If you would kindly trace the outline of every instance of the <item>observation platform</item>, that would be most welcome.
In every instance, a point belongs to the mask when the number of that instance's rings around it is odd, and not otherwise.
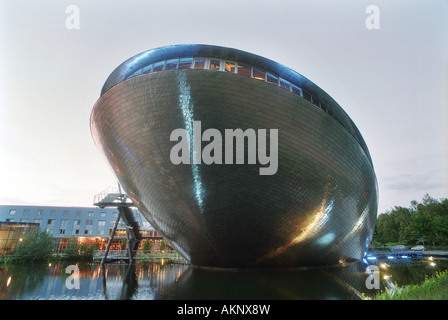
[[[120,187],[118,190],[110,187],[99,194],[95,195],[93,204],[101,208],[110,207],[117,207],[119,212],[110,237],[102,258],[101,264],[103,264],[109,260],[129,260],[131,263],[134,259],[134,255],[142,239],[140,227],[134,216],[133,211],[129,208],[135,206],[129,196],[121,192]],[[128,242],[128,250],[123,253],[121,250],[119,254],[115,254],[110,250],[110,246],[114,237],[115,232],[121,218],[126,223],[126,235]],[[108,255],[112,253],[112,255]]]

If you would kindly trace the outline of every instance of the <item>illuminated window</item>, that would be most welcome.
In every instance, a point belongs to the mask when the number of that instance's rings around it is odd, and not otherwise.
[[[178,60],[179,59],[171,59],[166,61],[165,70],[172,70],[177,68]]]
[[[225,71],[235,73],[235,63],[227,62],[225,62]]]
[[[253,78],[260,80],[265,80],[265,72],[256,68],[253,68]]]
[[[251,67],[247,65],[239,63],[238,64],[238,74],[246,76],[251,77]]]
[[[153,72],[159,71],[163,70],[165,63],[165,61],[161,61],[154,63],[153,68]]]
[[[279,79],[280,87],[281,87],[289,91],[291,91],[291,85],[288,81],[281,78]]]
[[[210,65],[209,69],[214,70],[219,70],[220,68],[220,60],[212,60],[214,59],[210,60]]]
[[[267,82],[270,83],[277,85],[278,85],[278,77],[268,72],[267,74],[266,72],[267,78]]]
[[[190,69],[193,61],[193,58],[180,58],[179,63],[179,65],[178,69]]]
[[[201,58],[195,58],[194,69],[204,69],[205,65],[205,59]]]

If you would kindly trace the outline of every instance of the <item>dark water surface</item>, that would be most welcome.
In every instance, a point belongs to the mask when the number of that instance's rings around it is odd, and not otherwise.
[[[361,299],[363,295],[370,296],[376,293],[379,289],[369,289],[367,283],[372,283],[372,279],[366,271],[367,263],[354,263],[343,266],[306,270],[248,270],[244,271],[199,269],[183,264],[165,263],[161,262],[138,262],[134,264],[113,263],[107,264],[102,268],[99,264],[69,265],[58,264],[23,266],[12,265],[0,267],[0,299],[27,300],[31,299],[50,300],[160,300],[181,299],[198,300],[202,299],[221,300],[255,299],[288,300],[317,299],[321,300],[334,299]],[[432,275],[437,271],[448,270],[448,259],[439,259],[431,261],[427,258],[417,260],[383,261],[375,262],[377,279],[381,289],[396,285],[400,286],[419,283],[425,279],[425,275]],[[78,274],[72,270],[79,270]]]

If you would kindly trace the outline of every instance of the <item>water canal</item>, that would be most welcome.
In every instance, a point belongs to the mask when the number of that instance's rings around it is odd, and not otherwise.
[[[102,267],[96,263],[72,266],[61,264],[54,264],[35,266],[22,266],[12,265],[0,267],[0,299],[25,300],[154,300],[186,299],[195,300],[205,299],[214,300],[262,299],[285,300],[317,299],[321,300],[334,299],[361,299],[363,294],[370,297],[379,290],[395,285],[417,284],[423,281],[426,275],[432,275],[437,271],[448,270],[448,259],[437,259],[431,260],[427,258],[390,261],[379,261],[369,264],[378,268],[379,289],[368,287],[372,279],[366,271],[367,263],[353,263],[343,266],[306,270],[253,270],[247,271],[198,269],[185,264],[168,263],[164,261],[154,262],[138,262],[133,264],[117,263],[106,264]]]

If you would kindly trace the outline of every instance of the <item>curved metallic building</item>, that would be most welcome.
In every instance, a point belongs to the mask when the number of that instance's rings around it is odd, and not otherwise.
[[[207,45],[173,45],[143,52],[121,63],[107,79],[91,114],[91,130],[97,146],[102,150],[123,187],[146,218],[192,265],[208,267],[243,268],[305,267],[337,264],[361,259],[367,249],[373,233],[377,212],[377,183],[369,151],[356,126],[340,106],[319,87],[295,71],[266,58],[231,48]],[[198,120],[203,131],[212,128],[224,135],[226,129],[260,130],[278,129],[278,150],[274,148],[272,133],[266,137],[267,154],[277,154],[277,168],[269,174],[260,174],[261,162],[249,163],[248,154],[253,151],[248,138],[244,149],[247,157],[243,163],[225,164],[197,162],[174,164],[169,154],[179,142],[171,139],[173,130],[182,129],[189,135],[188,145],[192,146],[194,126]],[[202,148],[212,141],[202,138]],[[198,155],[193,152],[189,156],[191,160]]]

